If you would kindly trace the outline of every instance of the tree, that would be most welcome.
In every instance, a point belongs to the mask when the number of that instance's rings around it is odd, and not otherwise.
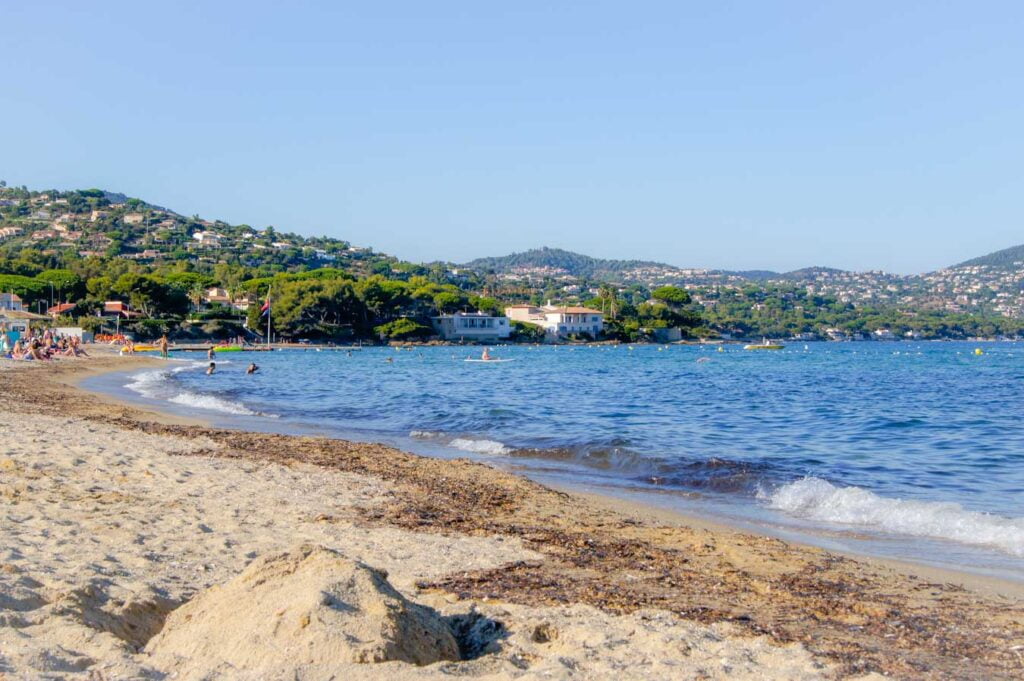
[[[438,313],[444,314],[458,311],[467,305],[467,299],[461,294],[449,291],[443,291],[433,296],[433,304]]]
[[[675,307],[685,305],[691,303],[691,298],[688,292],[684,289],[674,286],[662,286],[652,291],[651,296],[655,299]]]
[[[365,305],[357,294],[352,282],[346,279],[323,280],[310,279],[284,283],[272,300],[272,321],[274,328],[284,335],[292,337],[301,336],[321,336],[332,337],[349,334],[362,328],[367,315]],[[256,329],[261,327],[262,320],[257,306],[251,306],[249,313],[249,326]]]
[[[78,300],[85,292],[85,282],[75,273],[66,269],[50,269],[36,275],[36,279],[48,286],[52,285],[55,293],[61,300]]]
[[[375,327],[374,331],[378,334],[393,340],[407,340],[415,338],[424,338],[434,334],[434,332],[432,328],[408,318],[401,318],[391,322]]]

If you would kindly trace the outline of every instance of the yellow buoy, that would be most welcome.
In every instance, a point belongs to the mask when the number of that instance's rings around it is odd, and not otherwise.
[[[977,355],[982,355],[984,354],[981,348],[977,348],[974,350],[974,354]]]

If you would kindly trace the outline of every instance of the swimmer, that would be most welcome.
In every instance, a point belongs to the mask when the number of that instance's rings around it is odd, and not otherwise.
[[[215,372],[216,368],[216,363],[214,362],[210,362],[208,367],[206,371],[206,375],[211,375]],[[211,351],[212,353],[212,348]]]
[[[249,375],[255,374],[259,369],[259,367],[254,363],[250,363],[246,371],[246,374]]]

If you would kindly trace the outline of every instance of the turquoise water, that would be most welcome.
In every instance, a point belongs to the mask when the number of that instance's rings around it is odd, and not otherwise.
[[[1020,577],[1024,568],[1024,345],[985,342],[983,356],[974,355],[975,343],[794,343],[778,353],[682,346],[500,347],[492,354],[515,361],[497,364],[468,363],[466,348],[439,347],[400,351],[369,347],[354,352],[301,350],[225,356],[214,376],[204,375],[205,362],[168,362],[168,368],[95,381],[94,386],[231,425],[287,432],[310,432],[383,442],[437,456],[473,456],[545,481],[635,497],[830,546]],[[249,360],[262,366],[254,377],[243,373]]]

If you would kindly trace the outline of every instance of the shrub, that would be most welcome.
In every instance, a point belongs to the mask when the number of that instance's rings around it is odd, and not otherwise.
[[[424,338],[434,334],[433,329],[420,323],[408,318],[401,318],[376,327],[373,330],[380,335],[395,340],[404,340],[414,338]]]

